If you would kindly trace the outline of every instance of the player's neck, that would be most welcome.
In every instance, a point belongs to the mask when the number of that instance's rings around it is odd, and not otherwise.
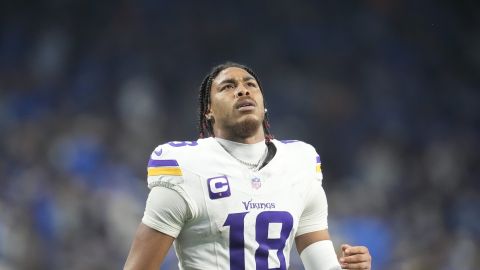
[[[228,153],[234,158],[242,164],[255,171],[259,169],[262,162],[268,155],[268,150],[267,146],[263,141],[252,144],[245,144],[223,139],[216,137],[215,139],[224,149]]]
[[[245,121],[234,124],[218,123],[213,124],[213,133],[215,137],[227,140],[234,142],[245,144],[253,144],[261,142],[265,140],[265,133],[261,122],[253,121],[249,121],[245,120]]]

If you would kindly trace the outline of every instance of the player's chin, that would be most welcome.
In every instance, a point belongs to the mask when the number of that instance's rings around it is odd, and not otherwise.
[[[237,116],[239,121],[245,121],[245,120],[249,121],[253,120],[262,122],[264,117],[264,115],[260,115],[256,110],[253,110],[249,111],[243,111],[238,112]]]
[[[249,116],[242,117],[237,123],[234,128],[235,128],[235,133],[242,137],[248,137],[254,135],[258,130],[258,129],[261,125],[263,120],[258,117],[254,115],[247,115]]]
[[[257,114],[253,112],[249,112],[251,113],[243,113],[240,115],[239,116],[238,120],[241,121],[260,121],[260,122],[262,121],[261,117]]]

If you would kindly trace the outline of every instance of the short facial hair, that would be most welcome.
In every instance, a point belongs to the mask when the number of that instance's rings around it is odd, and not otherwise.
[[[252,136],[257,132],[259,127],[260,127],[262,122],[252,118],[248,117],[248,118],[242,121],[237,123],[232,126],[232,132],[235,137],[243,138],[247,138]]]

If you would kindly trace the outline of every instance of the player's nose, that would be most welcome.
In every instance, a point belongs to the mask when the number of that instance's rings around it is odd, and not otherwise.
[[[239,86],[237,89],[236,95],[238,96],[236,97],[240,97],[245,95],[248,96],[250,95],[249,91],[244,87],[243,86]]]

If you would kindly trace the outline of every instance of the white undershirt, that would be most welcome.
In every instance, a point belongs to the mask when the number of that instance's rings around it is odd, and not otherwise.
[[[227,140],[215,137],[216,140],[228,153],[236,158],[246,162],[256,164],[264,155],[266,151],[267,146],[264,141],[252,144],[245,144]]]

